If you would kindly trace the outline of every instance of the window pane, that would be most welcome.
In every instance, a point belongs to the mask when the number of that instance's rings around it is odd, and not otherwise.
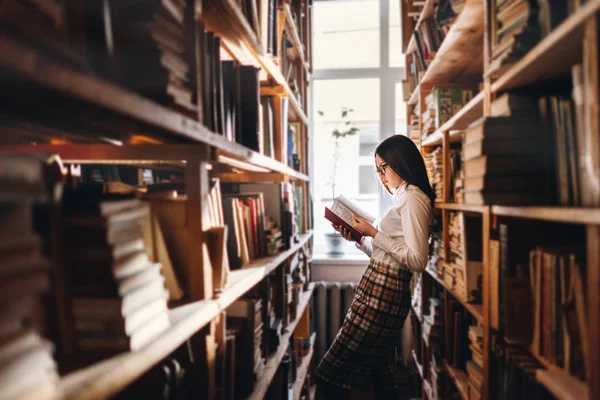
[[[405,59],[402,53],[401,33],[400,26],[400,0],[389,0],[389,36],[390,34],[389,43],[389,59],[390,67],[403,67],[405,63]]]
[[[331,205],[333,193],[331,184],[334,164],[335,141],[331,133],[336,129],[343,131],[353,126],[359,129],[358,135],[344,137],[338,141],[339,148],[335,178],[335,197],[341,194],[354,200],[367,211],[375,216],[379,214],[379,206],[376,177],[373,171],[372,151],[380,138],[380,88],[379,79],[341,79],[337,80],[313,80],[314,102],[313,148],[314,160],[313,172],[314,187],[315,231],[320,233],[331,231],[331,226],[322,216],[324,207]],[[346,125],[341,119],[341,110],[343,106],[355,110],[350,115],[351,125]],[[315,246],[322,240],[322,235],[315,235]],[[360,157],[365,151],[372,157]],[[318,111],[322,111],[324,115],[319,115]]]
[[[313,6],[314,16],[313,62],[315,69],[379,67],[380,52],[379,23],[379,0],[342,0],[338,1],[315,1]]]
[[[406,104],[403,98],[403,94],[402,83],[396,83],[395,88],[395,114],[396,112],[395,120],[395,130],[396,134],[401,134],[406,136],[407,134],[406,106]]]
[[[376,178],[373,165],[363,165],[359,167],[359,194],[370,194],[377,193],[377,187],[378,183]]]

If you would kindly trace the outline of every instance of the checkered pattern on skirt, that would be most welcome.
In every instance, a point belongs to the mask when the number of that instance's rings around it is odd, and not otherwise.
[[[413,274],[408,270],[372,260],[357,287],[355,296],[341,328],[332,345],[320,363],[316,372],[317,378],[329,384],[347,389],[367,386],[371,376],[376,375],[378,383],[385,389],[398,387],[398,378],[395,363],[395,346],[400,344],[402,328],[410,307],[410,281]]]

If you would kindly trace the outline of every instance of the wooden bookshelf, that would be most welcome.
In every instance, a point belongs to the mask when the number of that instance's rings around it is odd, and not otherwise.
[[[233,57],[243,63],[259,66],[276,84],[284,88],[284,92],[290,100],[290,115],[293,121],[300,121],[308,126],[309,120],[301,105],[294,96],[280,68],[270,56],[266,55],[255,33],[250,27],[239,6],[234,0],[227,0],[217,4],[217,2],[208,6],[204,19],[213,30],[222,37],[226,48]]]
[[[462,133],[460,130],[467,128],[472,123],[483,116],[483,106],[484,92],[480,92],[468,103],[455,114],[435,132],[425,139],[421,144],[423,146],[438,146],[442,145],[443,136],[443,132],[450,132],[449,137],[451,142],[456,142],[461,140]]]
[[[458,391],[458,392],[463,400],[469,400],[468,389],[468,378],[467,374],[459,369],[452,366],[444,359],[443,363],[447,372]]]
[[[169,311],[169,316],[172,322],[172,327],[145,348],[135,352],[124,353],[117,356],[92,365],[65,376],[61,381],[61,388],[64,392],[67,399],[104,399],[114,395],[137,379],[154,365],[171,353],[196,332],[208,324],[230,305],[269,274],[285,260],[299,250],[311,238],[312,232],[302,236],[301,240],[292,248],[278,255],[261,260],[257,260],[240,270],[232,271],[229,276],[229,283],[218,298],[213,300],[204,300],[180,306]],[[312,288],[304,293],[298,309],[303,311],[312,293]],[[286,347],[282,345],[279,352]],[[293,326],[298,323],[296,319]]]
[[[507,90],[524,86],[562,75],[569,74],[571,67],[576,61],[581,59],[581,53],[584,34],[585,21],[592,17],[600,8],[600,1],[587,1],[565,20],[546,37],[497,80],[491,86],[491,92],[503,92]]]
[[[255,384],[255,388],[251,395],[248,398],[248,400],[259,400],[263,399],[276,372],[283,358],[287,351],[289,340],[292,336],[295,329],[309,303],[314,287],[312,283],[309,290],[301,294],[297,314],[297,318],[288,325],[286,332],[282,337],[280,342],[281,344],[276,353],[267,359],[267,364],[259,380]]]
[[[466,0],[463,9],[457,17],[431,62],[419,83],[423,84],[450,83],[458,80],[462,77],[480,76],[483,71],[483,53],[482,55],[484,20],[484,5],[482,0]]]
[[[470,314],[482,324],[484,320],[483,317],[483,304],[473,304],[465,301],[463,297],[458,295],[454,290],[447,287],[442,280],[441,280],[434,274],[429,270],[426,272],[434,279],[449,293],[465,307]]]
[[[296,381],[293,386],[293,390],[294,400],[300,400],[301,393],[307,377],[311,364],[314,353],[314,345],[316,338],[316,336],[314,332],[310,339],[310,349],[307,354],[303,356],[301,365],[297,367],[297,377]]]
[[[550,370],[537,370],[536,375],[537,381],[547,388],[558,400],[584,400],[591,399],[589,390],[585,383],[563,371],[555,368]]]
[[[169,305],[180,304],[167,312],[172,325],[138,351],[127,351],[68,373],[59,379],[56,395],[69,399],[101,399],[113,397],[131,385],[188,341],[201,376],[194,377],[200,397],[213,398],[215,389],[216,344],[223,339],[217,332],[223,326],[223,311],[276,270],[280,276],[284,264],[301,250],[310,258],[312,233],[310,221],[306,218],[290,249],[273,256],[255,259],[241,269],[229,271],[225,287],[213,287],[213,270],[208,262],[205,228],[202,224],[208,199],[206,178],[217,177],[223,182],[243,183],[248,182],[287,183],[304,189],[298,206],[306,217],[310,207],[309,176],[304,165],[301,173],[279,161],[230,140],[217,132],[224,127],[210,129],[202,123],[202,101],[195,103],[201,87],[185,87],[185,93],[176,93],[191,103],[180,108],[159,96],[175,94],[157,93],[156,100],[139,94],[124,85],[136,86],[114,71],[104,71],[96,66],[91,54],[117,64],[115,54],[99,49],[67,48],[77,60],[71,64],[68,56],[52,51],[28,36],[7,28],[0,33],[0,69],[3,75],[2,86],[11,95],[22,89],[27,95],[18,98],[13,108],[4,110],[7,122],[14,112],[17,120],[31,115],[32,127],[21,128],[24,136],[3,140],[0,155],[41,152],[59,155],[64,164],[124,165],[138,168],[138,182],[146,169],[172,174],[169,180],[184,181],[186,189],[186,230],[180,239],[194,241],[189,250],[190,282],[196,282],[184,291],[185,300],[173,300]],[[221,48],[211,49],[223,59],[234,59],[238,64],[257,67],[261,86],[258,93],[289,98],[288,122],[299,122],[300,135],[308,136],[308,118],[303,105],[294,96],[276,60],[266,53],[259,37],[236,0],[186,2],[178,2],[173,19],[164,23],[177,31],[208,29],[221,39]],[[203,67],[193,70],[194,64],[206,55],[207,49],[187,42],[187,38],[168,44],[175,48],[183,47],[191,59],[176,54],[178,67],[190,82],[200,81]],[[286,349],[298,319],[290,324],[275,355],[269,359],[257,396],[261,399],[268,387]],[[294,26],[290,8],[284,5],[287,28],[303,68],[308,76],[311,57]],[[58,310],[48,310],[63,315],[68,308],[68,290],[59,281],[53,294]],[[65,316],[61,315],[56,322],[58,349],[71,339],[66,332],[72,329],[64,324]],[[301,296],[298,312],[300,316],[306,311],[313,290],[311,285]],[[54,279],[62,276],[56,272],[64,268],[56,255],[52,253]],[[65,47],[84,39],[71,37],[84,31],[66,33]],[[60,369],[69,370],[69,365],[59,365],[73,353],[56,354]],[[74,13],[68,27],[81,28],[76,19],[85,15]],[[307,81],[299,78],[298,84],[304,97]],[[47,116],[41,110],[45,103],[54,107]],[[309,3],[304,3],[305,19],[310,15]],[[31,141],[27,129],[39,130]],[[109,29],[119,30],[115,19]],[[186,22],[179,22],[179,8]],[[60,140],[54,138],[55,131],[60,131]],[[59,232],[53,225],[53,236]],[[211,202],[212,209],[221,207]],[[42,238],[53,243],[55,238]]]
[[[285,4],[282,6],[285,17],[285,26],[291,39],[293,46],[294,50],[296,53],[299,61],[305,70],[306,73],[309,74],[309,65],[306,59],[304,47],[302,43],[296,26],[294,22],[291,9],[289,4]]]
[[[421,119],[424,112],[423,97],[431,87],[438,85],[479,85],[480,92],[426,139],[416,141],[424,155],[442,148],[444,191],[441,202],[434,205],[440,212],[444,226],[441,239],[445,251],[450,251],[448,227],[450,210],[482,217],[483,302],[480,306],[467,303],[449,289],[428,268],[428,273],[444,287],[445,291],[455,297],[483,327],[483,377],[482,398],[491,397],[489,380],[498,378],[489,374],[497,357],[492,353],[492,343],[507,342],[507,338],[491,327],[493,293],[499,293],[499,278],[490,268],[494,259],[490,247],[491,240],[498,240],[499,232],[498,222],[517,225],[544,221],[549,228],[560,230],[560,224],[580,225],[586,238],[579,245],[584,253],[585,265],[586,315],[591,351],[586,358],[587,368],[598,369],[600,365],[600,349],[596,344],[600,331],[600,320],[595,309],[600,303],[599,258],[597,244],[599,236],[600,214],[598,205],[586,206],[570,206],[548,205],[527,206],[523,204],[505,205],[492,204],[482,205],[449,203],[451,190],[449,173],[451,168],[450,145],[462,141],[462,131],[478,119],[491,116],[492,103],[505,92],[534,97],[545,96],[555,83],[558,94],[560,87],[572,85],[572,66],[581,64],[583,75],[583,111],[583,125],[593,145],[597,144],[600,130],[597,113],[599,95],[598,84],[598,16],[600,1],[596,0],[583,3],[517,61],[510,65],[497,78],[491,71],[495,66],[492,51],[497,19],[496,10],[497,0],[467,0],[425,71],[420,71],[418,64],[416,74],[421,74],[420,82],[407,103],[419,107],[416,118]],[[585,382],[578,380],[532,349],[530,344],[522,344],[523,348],[546,369],[537,371],[537,380],[559,399],[600,398],[600,381],[591,377]],[[448,372],[460,391],[462,398],[467,398],[468,390],[464,372],[448,368]],[[417,50],[414,35],[411,35],[407,47],[406,65],[412,65]],[[531,238],[532,247],[545,245],[543,238],[537,241]],[[404,11],[402,15],[407,26],[415,26]],[[412,114],[407,106],[407,121],[415,122]],[[429,11],[422,11],[416,25],[427,15]],[[428,360],[425,356],[423,368],[428,368]],[[580,135],[569,128],[569,134]],[[592,168],[598,169],[597,161]]]

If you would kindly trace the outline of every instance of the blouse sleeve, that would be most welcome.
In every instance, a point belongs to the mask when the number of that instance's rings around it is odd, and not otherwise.
[[[362,244],[358,243],[355,243],[356,247],[363,252],[368,256],[371,257],[373,251],[372,238],[370,237],[364,237],[364,240]]]
[[[418,271],[422,271],[426,268],[428,260],[428,242],[429,234],[430,204],[428,199],[422,196],[409,194],[406,199],[404,204],[400,208],[400,214],[404,236],[396,237],[392,238],[379,231],[372,241],[372,245],[381,249],[389,254],[402,264],[408,266],[411,270]]]
[[[365,236],[362,244],[356,242],[355,245],[356,247],[368,256],[371,257],[373,250],[372,239],[371,237],[367,237]],[[373,222],[373,227],[378,228],[379,226],[379,218],[375,218],[377,219]]]

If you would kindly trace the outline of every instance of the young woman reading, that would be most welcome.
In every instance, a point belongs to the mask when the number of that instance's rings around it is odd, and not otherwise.
[[[375,167],[380,180],[392,197],[393,205],[374,225],[353,215],[353,226],[364,234],[363,242],[355,245],[370,257],[370,262],[357,287],[355,296],[343,324],[332,345],[320,363],[316,372],[317,380],[317,398],[350,398],[350,390],[373,384],[376,399],[397,399],[398,378],[395,363],[395,348],[400,342],[403,324],[409,312],[411,302],[410,283],[413,271],[424,271],[429,258],[429,227],[432,220],[432,210],[435,194],[429,183],[423,159],[415,144],[407,136],[395,135],[380,143],[375,152]],[[343,227],[333,225],[348,241],[352,237]]]

